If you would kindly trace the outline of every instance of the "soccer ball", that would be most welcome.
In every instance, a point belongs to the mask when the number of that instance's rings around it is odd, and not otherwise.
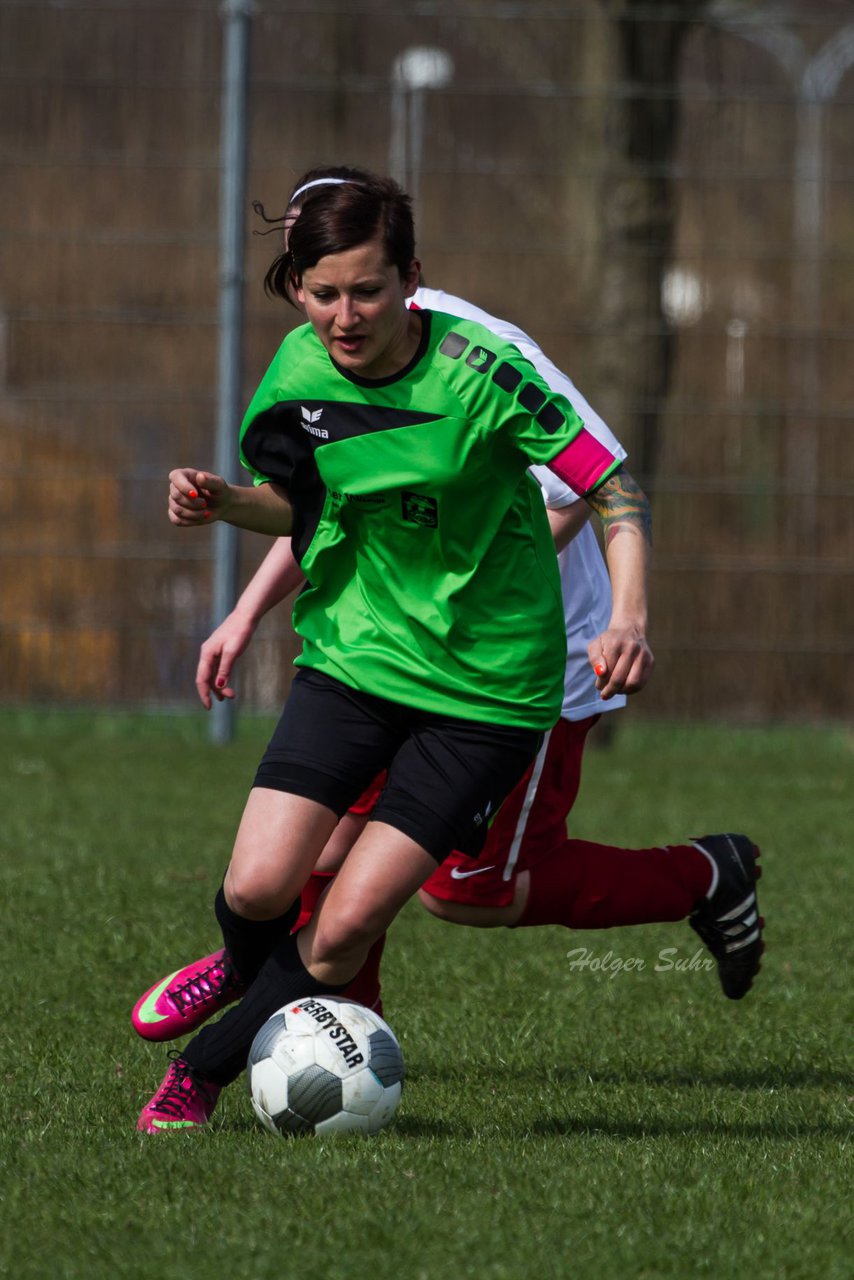
[[[378,1014],[359,1004],[326,995],[294,1000],[271,1017],[258,1032],[250,1050],[247,1067],[248,1088],[254,1110],[265,1127],[280,1136],[350,1132],[376,1133],[389,1123],[397,1109],[403,1085],[404,1067],[401,1049],[391,1029]]]

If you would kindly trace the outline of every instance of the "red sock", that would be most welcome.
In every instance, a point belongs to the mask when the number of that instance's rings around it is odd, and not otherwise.
[[[300,900],[300,914],[293,928],[294,933],[306,926],[312,918],[320,897],[334,877],[335,872],[327,873],[313,872],[301,891]]]
[[[366,1006],[382,1016],[380,966],[386,938],[384,933],[374,942],[362,967],[351,982],[342,993],[343,997]]]
[[[598,929],[626,925],[680,920],[688,915],[710,888],[712,870],[708,859],[690,844],[642,849],[624,849],[570,838],[530,872],[529,898],[516,927],[559,924],[576,929]]]
[[[382,1015],[380,968],[386,935],[384,933],[372,946],[362,967],[341,995],[353,1001],[364,1005]],[[294,927],[293,933],[309,924],[322,894],[331,882],[335,873],[325,873],[313,872],[301,893],[300,914]]]

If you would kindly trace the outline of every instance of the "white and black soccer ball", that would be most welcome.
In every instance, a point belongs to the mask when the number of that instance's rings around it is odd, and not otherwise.
[[[326,995],[294,1000],[273,1015],[258,1032],[250,1050],[247,1067],[248,1086],[253,1108],[264,1126],[280,1136],[350,1132],[376,1133],[388,1124],[397,1110],[405,1077],[401,1048],[389,1026],[379,1015],[357,1003]]]

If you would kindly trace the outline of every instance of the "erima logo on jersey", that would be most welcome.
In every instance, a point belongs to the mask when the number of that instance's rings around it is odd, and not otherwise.
[[[315,411],[310,411],[306,406],[301,406],[302,427],[307,432],[321,439],[328,439],[329,435],[328,431],[315,425],[320,418],[323,412],[322,408]]]

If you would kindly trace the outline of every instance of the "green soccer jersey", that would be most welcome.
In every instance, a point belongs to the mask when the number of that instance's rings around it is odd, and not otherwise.
[[[515,347],[479,325],[443,313],[423,311],[420,347],[408,366],[392,377],[367,381],[336,366],[308,324],[287,335],[247,410],[241,433],[242,460],[258,483],[273,481],[287,490],[294,508],[293,546],[307,582],[294,607],[293,624],[304,645],[296,664],[317,669],[357,689],[421,709],[487,722],[546,730],[561,710],[566,644],[563,608],[555,553],[542,496],[527,470],[529,463],[550,461],[580,433],[583,425],[568,401],[553,393]]]

